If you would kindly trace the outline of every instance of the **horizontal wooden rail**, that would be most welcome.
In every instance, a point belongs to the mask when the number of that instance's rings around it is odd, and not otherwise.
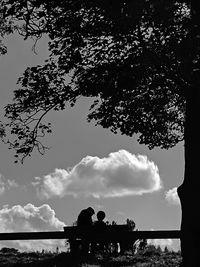
[[[46,239],[66,239],[66,233],[65,235],[64,231],[52,231],[50,232],[23,232],[5,233],[0,233],[0,240],[29,240]]]
[[[117,232],[116,231],[106,232],[106,236],[99,233],[94,233],[94,231],[80,235],[76,235],[75,233],[71,233],[68,231],[61,231],[41,232],[30,232],[0,233],[0,240],[27,240],[50,239],[67,239],[76,237],[80,238],[83,237],[88,239],[89,240],[110,240],[115,241],[126,240],[149,239],[179,239],[181,236],[181,232],[178,230],[162,230],[158,231],[133,231],[125,232],[121,231]]]

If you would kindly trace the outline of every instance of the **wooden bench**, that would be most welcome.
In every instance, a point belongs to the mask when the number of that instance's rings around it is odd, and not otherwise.
[[[96,238],[96,237],[104,240],[108,240],[113,238],[113,240],[123,240],[146,239],[180,239],[181,235],[182,235],[180,230],[165,230],[143,231],[120,231],[120,227],[118,224],[117,227],[113,226],[110,228],[119,229],[116,231],[108,231],[106,232],[106,236],[99,236],[99,234],[89,230],[89,234],[85,228],[84,232],[84,236],[86,235],[91,240]],[[72,237],[74,237],[81,238],[83,234],[79,228],[78,230],[76,226],[66,226],[65,228],[64,226],[64,231],[59,231],[31,232],[14,232],[0,233],[0,239],[1,241],[6,240],[29,240],[52,239],[68,239]]]
[[[65,226],[64,231],[38,232],[22,232],[4,233],[0,233],[0,241],[7,240],[28,240],[51,239],[65,239],[69,241],[69,243],[73,240],[80,242],[82,240],[89,243],[96,242],[96,243],[100,242],[115,243],[130,243],[134,244],[137,240],[142,239],[177,239],[181,238],[182,234],[180,230],[170,230],[148,231],[131,231],[127,225],[109,225],[102,231],[98,231],[94,228],[89,228],[73,226]]]
[[[7,240],[28,240],[51,239],[65,239],[69,241],[73,239],[78,240],[85,240],[89,242],[118,242],[116,243],[125,242],[130,242],[134,243],[136,240],[141,239],[180,239],[182,235],[181,230],[167,230],[145,231],[131,231],[127,225],[110,225],[102,232],[98,232],[94,229],[81,228],[76,226],[68,226],[64,227],[64,231],[53,231],[47,232],[49,231],[41,232],[20,232],[0,233],[0,241]]]
[[[88,241],[89,242],[93,242],[91,241],[98,242],[102,241],[109,242],[118,242],[122,241],[127,238],[129,239],[128,237],[130,232],[134,232],[132,231],[131,231],[128,225],[108,225],[104,228],[106,229],[101,229],[97,228],[94,226],[87,228],[89,227],[68,226],[64,227],[64,232],[69,239],[83,239]]]
[[[128,225],[107,225],[106,227],[100,228],[94,226],[87,228],[89,227],[80,227],[76,226],[64,227],[64,232],[65,232],[69,242],[70,246],[70,251],[76,253],[82,250],[85,245],[87,252],[89,249],[89,244],[91,244],[92,251],[95,252],[94,251],[98,246],[102,248],[102,247],[106,248],[107,252],[109,249],[109,244],[113,244],[116,252],[118,245],[116,244],[120,244],[120,248],[122,252],[123,249],[124,251],[127,246],[127,244],[134,244],[138,238],[134,239],[132,238],[134,237],[129,238],[129,233],[133,232]]]

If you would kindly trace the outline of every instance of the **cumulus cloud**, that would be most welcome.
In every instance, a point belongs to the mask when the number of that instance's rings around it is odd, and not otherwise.
[[[104,197],[119,197],[131,195],[141,195],[145,193],[151,193],[160,189],[161,187],[161,180],[159,174],[158,168],[155,163],[151,161],[144,155],[134,155],[125,150],[120,150],[117,152],[111,153],[106,157],[102,158],[90,156],[87,156],[71,169],[55,169],[54,172],[44,176],[43,178],[37,177],[33,184],[37,189],[38,195],[48,198],[55,196],[62,197],[66,195],[81,196],[92,196],[97,198]]]
[[[6,204],[0,211],[0,232],[13,232],[46,231],[57,231],[62,230],[65,223],[56,218],[55,212],[48,204],[44,204],[38,208],[30,203],[24,206],[16,205],[10,208]],[[41,249],[54,250],[57,246],[63,248],[64,244],[64,240],[41,240],[19,241],[2,241],[0,244],[1,248],[5,246],[14,247],[23,250],[43,250]]]
[[[177,193],[177,188],[175,187],[165,192],[165,197],[169,204],[178,205],[180,205],[180,200]]]

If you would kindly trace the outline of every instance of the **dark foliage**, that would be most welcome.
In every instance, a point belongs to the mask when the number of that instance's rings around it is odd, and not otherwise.
[[[26,39],[30,37],[40,38],[44,34],[48,34],[50,55],[49,60],[42,66],[37,66],[26,69],[23,76],[19,79],[13,102],[6,106],[6,116],[10,121],[7,125],[12,137],[7,140],[10,145],[16,152],[16,163],[19,159],[23,159],[36,148],[43,154],[46,148],[41,141],[45,134],[51,132],[51,125],[44,123],[45,115],[52,110],[62,110],[66,108],[66,104],[74,105],[79,97],[94,97],[94,102],[89,110],[88,121],[95,120],[97,124],[109,129],[115,133],[119,132],[129,136],[137,134],[139,142],[146,144],[151,148],[158,146],[168,149],[184,139],[185,103],[186,94],[194,84],[198,83],[199,47],[198,26],[192,15],[192,11],[188,2],[182,0],[176,1],[171,0],[113,1],[96,0],[92,1],[57,1],[53,0],[15,1],[9,0],[4,3],[3,13],[6,25],[10,24]]]

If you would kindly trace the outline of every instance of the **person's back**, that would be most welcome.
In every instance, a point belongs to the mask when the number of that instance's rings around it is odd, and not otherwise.
[[[101,211],[100,210],[97,214],[97,219],[99,220],[95,221],[94,225],[97,229],[98,230],[104,229],[106,225],[107,224],[103,221],[105,217],[105,212]]]
[[[94,226],[98,229],[104,229],[106,227],[106,223],[103,221],[96,221],[94,224]]]
[[[78,216],[77,221],[77,227],[92,227],[93,224],[92,217],[94,214],[95,213],[93,208],[89,207],[86,209],[82,210]],[[89,251],[89,242],[85,240],[81,240],[81,243],[82,249],[81,249],[84,254],[87,254]]]
[[[92,226],[93,223],[92,218],[90,211],[87,210],[89,209],[85,209],[83,210],[82,210],[78,216],[77,222],[77,226]]]
[[[105,212],[101,211],[100,210],[97,214],[97,218],[98,220],[94,222],[94,227],[95,231],[97,231],[99,233],[104,234],[103,231],[104,231],[106,227],[106,223],[103,221],[105,217]],[[107,245],[103,242],[99,242],[97,243],[93,243],[92,246],[92,251],[93,253],[97,251],[98,250],[104,251],[107,250]]]

